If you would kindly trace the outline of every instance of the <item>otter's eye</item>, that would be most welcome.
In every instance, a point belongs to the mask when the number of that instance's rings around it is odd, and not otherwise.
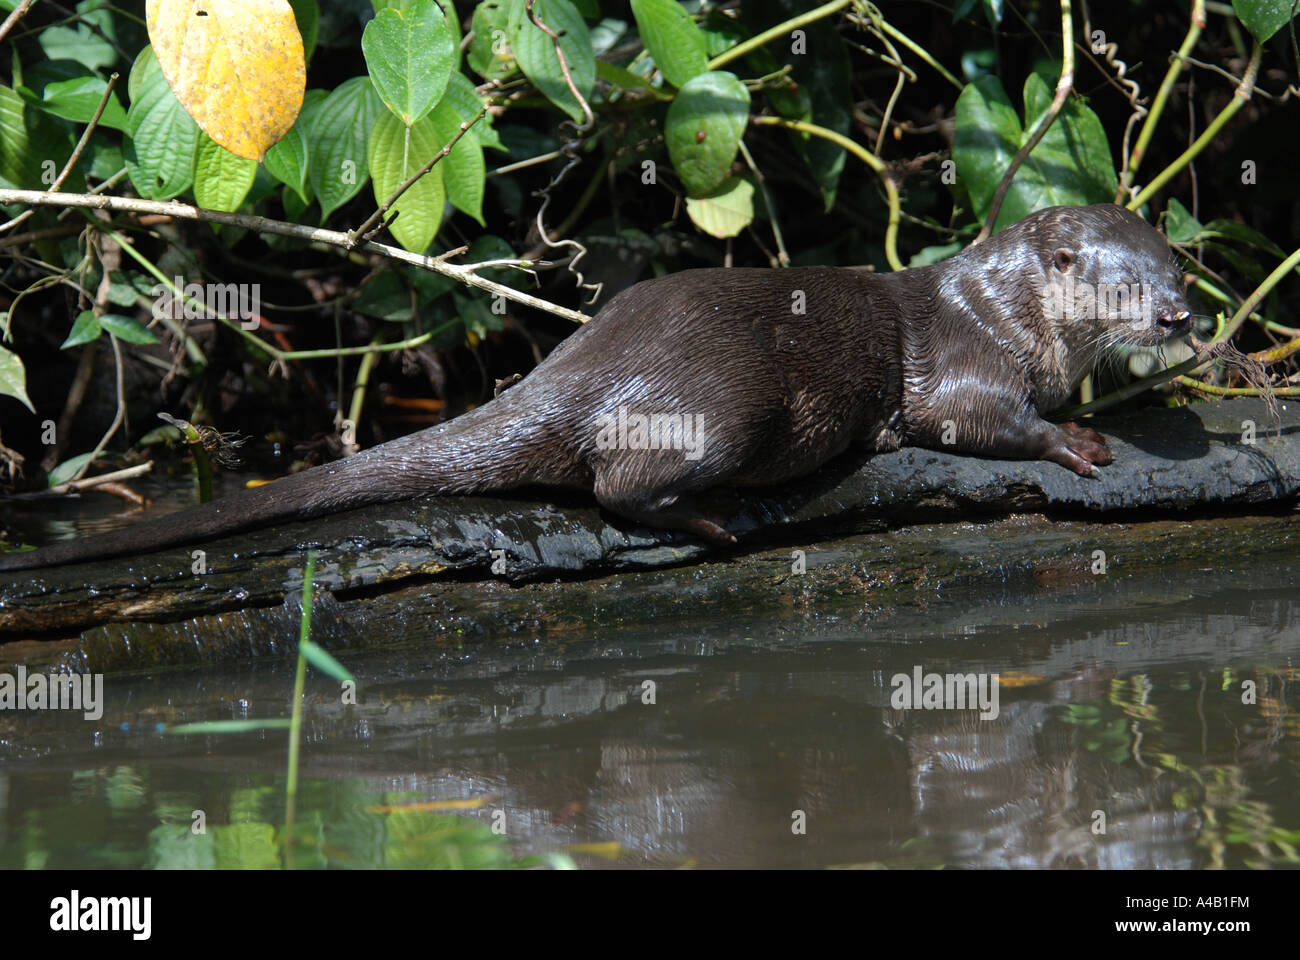
[[[1058,248],[1054,253],[1053,258],[1055,267],[1060,271],[1064,272],[1069,268],[1074,261],[1074,254],[1065,248]]]

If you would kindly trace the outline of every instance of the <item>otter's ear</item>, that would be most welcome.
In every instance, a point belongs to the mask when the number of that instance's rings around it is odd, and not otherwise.
[[[1073,252],[1065,248],[1059,248],[1054,251],[1053,258],[1053,263],[1056,269],[1061,272],[1065,272],[1075,262],[1075,256]]]

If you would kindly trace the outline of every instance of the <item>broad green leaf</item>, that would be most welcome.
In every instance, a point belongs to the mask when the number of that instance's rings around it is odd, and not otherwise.
[[[315,668],[342,683],[350,682],[355,683],[355,677],[325,649],[313,641],[305,640],[300,643],[299,649],[303,657]]]
[[[444,15],[446,23],[450,31],[455,49],[460,50],[462,37],[459,19],[453,0],[437,0]],[[386,9],[390,9],[398,11],[407,11],[424,1],[422,0],[371,0],[371,5],[376,14]],[[459,66],[459,53],[455,64]]]
[[[65,119],[80,123],[88,123],[93,117],[107,87],[107,82],[99,77],[83,77],[69,80],[51,83],[45,87],[39,106],[48,112]],[[110,98],[98,122],[98,126],[108,127],[124,132],[128,129],[126,113],[114,92]]]
[[[278,142],[268,149],[264,163],[268,173],[282,183],[293,189],[305,204],[308,199],[306,183],[309,166],[309,153],[301,120]]]
[[[475,135],[476,128],[469,128],[460,138],[447,156],[439,162],[448,199],[458,209],[485,225],[482,210],[486,173],[482,149]],[[430,114],[436,136],[443,146],[452,141],[459,132],[461,121],[454,107],[444,100]]]
[[[442,11],[436,0],[417,0],[403,10],[383,8],[365,27],[362,38],[362,48],[374,87],[384,104],[408,126],[424,117],[442,97],[458,57],[457,47]]]
[[[752,223],[754,215],[754,186],[747,181],[737,177],[729,177],[706,196],[686,198],[687,213],[695,225],[704,232],[718,238],[734,237]]]
[[[310,130],[305,131],[310,152],[309,176],[314,194],[320,201],[322,222],[336,209],[356,195],[369,177],[367,143],[384,108],[367,77],[354,77],[341,84],[313,111]]]
[[[658,99],[666,101],[673,99],[671,92],[654,87],[648,80],[624,68],[602,61],[597,61],[597,76],[611,85],[617,88],[634,91],[640,94],[648,94]]]
[[[138,344],[154,344],[159,342],[155,335],[137,320],[132,317],[110,313],[99,316],[98,321],[101,327],[120,339],[127,342]]]
[[[461,121],[468,121],[475,117],[485,102],[477,93],[474,86],[464,75],[457,72],[452,74],[443,101],[452,107]],[[485,112],[473,127],[473,133],[482,147],[506,150],[492,124],[491,112]]]
[[[195,173],[194,191],[197,204],[201,207],[230,213],[238,210],[254,181],[258,165],[256,161],[237,156],[211,139],[206,134],[202,134],[198,146]]]
[[[912,268],[930,265],[947,259],[959,253],[965,246],[964,242],[958,241],[952,243],[925,247],[912,256],[908,263],[908,268]]]
[[[1188,244],[1195,241],[1203,229],[1201,224],[1196,220],[1182,203],[1175,198],[1170,197],[1166,210],[1165,229],[1168,240],[1173,243]]]
[[[527,12],[525,0],[511,0],[509,38],[520,67],[529,80],[552,102],[576,121],[584,120],[584,112],[567,84],[555,50],[555,41],[532,21]],[[557,35],[574,85],[583,98],[589,102],[594,85],[596,68],[588,30],[581,14],[569,0],[537,0],[533,9],[534,15]]]
[[[705,35],[676,0],[631,0],[631,8],[637,23],[643,42],[665,79],[675,87],[681,88],[690,80],[708,70]]]
[[[191,185],[199,128],[172,92],[150,48],[146,46],[137,58],[129,83],[132,101],[127,113],[127,143],[126,162],[131,180],[141,195],[149,199],[164,200],[177,196]]]
[[[0,84],[0,181],[19,189],[44,189],[51,183],[71,152],[55,121],[40,111],[31,107],[18,93]]]
[[[18,355],[0,346],[0,395],[13,397],[21,402],[34,414],[35,410],[26,392],[25,385],[25,369],[21,359]]]
[[[78,315],[68,336],[61,345],[59,349],[68,349],[97,339],[101,334],[102,328],[93,311],[85,310]],[[132,299],[134,299],[134,291],[132,291]]]
[[[589,29],[590,37],[594,56],[598,57],[598,67],[600,57],[614,48],[619,41],[628,31],[628,25],[626,21],[606,16]]]
[[[1262,43],[1268,40],[1292,18],[1293,6],[1291,0],[1233,0],[1232,6],[1239,20],[1255,38]]]
[[[748,90],[732,73],[711,70],[694,78],[683,87],[669,108],[665,128],[666,145],[674,167],[690,195],[702,196],[722,182],[728,175],[748,122],[750,99]]]
[[[467,61],[472,69],[486,80],[504,79],[519,70],[509,38],[510,0],[484,0],[475,7],[471,23],[472,35],[467,55]]]
[[[305,61],[310,63],[318,38],[320,22],[320,9],[317,0],[287,0],[293,10],[302,41]]]
[[[116,40],[116,25],[112,10],[99,0],[84,0],[76,5],[77,15],[74,26],[47,26],[37,32],[38,41],[48,60],[69,60],[76,61],[92,71],[111,66],[117,61],[118,55],[111,41]]]
[[[1170,241],[1185,245],[1220,239],[1232,240],[1247,246],[1254,247],[1280,258],[1285,257],[1284,251],[1266,237],[1244,224],[1224,219],[1217,219],[1203,225],[1194,219],[1184,205],[1175,198],[1170,198],[1166,210],[1165,231]]]
[[[49,487],[54,487],[71,480],[91,459],[94,453],[85,453],[68,459],[58,465],[48,474],[47,483]]]
[[[1038,146],[1019,168],[999,212],[995,229],[1000,229],[1037,210],[1054,205],[1080,205],[1112,201],[1118,184],[1104,130],[1098,118],[1087,106],[1070,99]],[[985,77],[967,85],[958,99],[954,155],[960,180],[968,189],[977,218],[985,218],[1000,180],[1009,163],[1050,104],[1052,91],[1042,74],[1031,74],[1025,81],[1026,122],[1022,125],[997,77]]]
[[[1256,248],[1282,259],[1287,255],[1281,248],[1259,232],[1244,224],[1226,219],[1214,219],[1204,226],[1204,236],[1208,238],[1221,238],[1235,241],[1244,245]]]
[[[407,128],[391,112],[381,111],[369,138],[369,161],[375,199],[381,205],[413,174],[426,164],[442,146],[428,117]],[[423,253],[432,241],[441,222],[445,194],[440,164],[435,166],[402,195],[387,215],[391,232],[401,245],[412,252]]]

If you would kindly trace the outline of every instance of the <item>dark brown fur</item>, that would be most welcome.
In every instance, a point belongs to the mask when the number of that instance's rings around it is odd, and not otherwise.
[[[657,526],[687,529],[721,542],[735,539],[695,510],[691,496],[714,487],[764,485],[804,475],[853,446],[879,451],[912,444],[996,457],[1052,460],[1086,476],[1112,459],[1102,437],[1091,429],[1047,423],[1039,414],[1063,403],[1103,349],[1119,341],[1154,344],[1186,331],[1188,314],[1179,271],[1161,235],[1134,214],[1112,205],[1042,210],[944,263],[888,275],[845,268],[692,270],[637,284],[622,292],[518,384],[483,406],[448,423],[185,513],[148,520],[126,530],[0,558],[0,570],[17,570],[193,543],[258,526],[425,494],[500,491],[535,484],[591,490],[601,505],[619,515]],[[1154,307],[1147,321],[1052,319],[1044,309],[1044,283],[1065,280],[1144,284]],[[632,413],[702,415],[705,440],[695,461],[679,449],[601,449],[597,442],[601,415],[616,415],[620,405]],[[792,309],[802,293],[807,312]]]

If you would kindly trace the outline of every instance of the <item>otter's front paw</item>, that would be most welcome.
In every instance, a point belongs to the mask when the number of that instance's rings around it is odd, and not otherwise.
[[[1107,465],[1114,461],[1114,454],[1106,445],[1105,437],[1093,429],[1070,422],[1059,425],[1064,435],[1061,443],[1048,453],[1048,458],[1065,466],[1082,476],[1101,476],[1095,465]]]

